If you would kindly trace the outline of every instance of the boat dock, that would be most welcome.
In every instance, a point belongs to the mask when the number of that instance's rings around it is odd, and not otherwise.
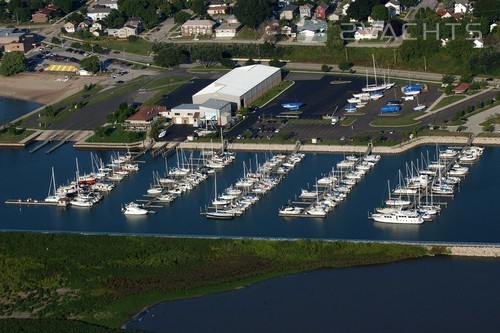
[[[5,204],[19,205],[36,206],[55,206],[59,205],[55,202],[47,202],[29,198],[29,199],[24,200],[20,199],[9,199],[5,201]]]
[[[49,154],[57,149],[68,142],[73,136],[73,134],[71,134],[62,140],[57,144],[53,147],[45,151],[46,154]]]
[[[30,150],[29,152],[30,154],[35,152],[47,145],[54,140],[57,135],[55,133],[54,135],[48,138],[37,146]]]
[[[314,184],[315,191],[304,190],[300,196],[301,200],[299,202],[296,196],[294,201],[280,209],[278,215],[282,217],[319,218],[324,218],[337,204],[344,200],[357,181],[359,181],[367,170],[375,165],[375,161],[366,164],[366,169],[363,164],[364,171],[361,173],[361,163],[367,163],[372,152],[372,147],[370,144],[363,155],[357,158],[353,156],[349,156],[346,160],[337,163],[337,171],[333,171],[328,175],[320,179],[325,181],[323,182]],[[381,157],[377,155],[377,161]]]

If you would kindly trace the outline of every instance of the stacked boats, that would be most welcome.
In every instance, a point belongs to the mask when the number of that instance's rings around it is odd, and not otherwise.
[[[315,190],[301,189],[301,193],[299,197],[303,201],[285,205],[279,209],[278,215],[284,217],[325,217],[334,207],[345,199],[356,183],[360,181],[369,169],[370,170],[380,159],[380,155],[374,155],[370,154],[359,158],[352,155],[337,163],[330,173],[316,180]]]
[[[295,152],[288,155],[282,154],[273,155],[263,163],[259,164],[257,160],[255,171],[247,170],[245,162],[243,165],[243,176],[232,185],[225,189],[221,195],[217,190],[217,179],[214,180],[214,198],[202,214],[211,219],[231,219],[241,215],[254,204],[259,201],[262,196],[277,186],[290,170],[306,156],[301,153]]]
[[[481,155],[484,149],[479,147],[473,146],[465,149],[449,148],[438,152],[436,161],[429,162],[424,166],[424,157],[421,161],[406,168],[406,175],[404,178],[400,170],[398,185],[392,191],[388,181],[389,197],[381,208],[376,208],[376,212],[369,216],[376,222],[403,224],[421,224],[425,221],[431,221],[440,211],[442,207],[438,204],[434,204],[433,196],[452,197],[457,187],[461,182],[461,178],[467,175],[469,168],[459,163],[474,163]]]

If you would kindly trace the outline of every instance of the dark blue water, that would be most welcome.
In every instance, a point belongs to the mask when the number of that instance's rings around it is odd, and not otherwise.
[[[438,257],[374,266],[324,270],[280,277],[252,285],[238,290],[196,298],[162,303],[139,315],[127,325],[127,329],[150,332],[288,332],[499,332],[498,299],[500,292],[500,285],[497,280],[500,275],[500,261],[493,259],[448,258]]]
[[[11,121],[41,106],[42,105],[34,102],[26,101],[15,99],[0,97],[0,120],[1,124],[7,121]]]
[[[396,182],[398,169],[405,170],[405,163],[420,158],[420,154],[429,150],[432,158],[436,147],[423,147],[395,156],[384,156],[381,160],[349,194],[348,199],[335,208],[326,219],[285,219],[277,216],[278,209],[308,184],[313,185],[315,178],[328,171],[344,156],[336,154],[310,154],[272,191],[240,218],[230,221],[220,221],[208,220],[199,214],[200,208],[205,206],[213,194],[213,177],[153,215],[129,217],[120,214],[120,208],[123,204],[142,197],[152,181],[152,170],[164,173],[165,167],[163,159],[154,160],[147,156],[140,172],[126,179],[99,204],[90,209],[71,207],[64,209],[56,207],[32,207],[0,204],[0,230],[40,230],[86,232],[192,235],[287,237],[343,239],[409,240],[429,241],[486,242],[498,243],[500,239],[500,207],[498,197],[499,182],[498,167],[500,163],[500,148],[487,148],[479,161],[471,167],[469,175],[462,183],[460,190],[435,221],[418,226],[382,225],[367,219],[368,212],[379,206],[387,195],[387,179]],[[73,150],[70,145],[65,145],[49,155],[45,154],[46,147],[31,155],[27,150],[1,149],[0,200],[24,198],[30,197],[42,199],[47,195],[52,165],[55,169],[57,184],[75,176],[75,157],[79,158],[80,170],[90,171],[90,152]],[[234,182],[243,173],[242,162],[256,159],[254,153],[237,153],[237,161],[221,172],[217,178],[219,191]],[[109,152],[99,152],[104,161],[109,161]],[[170,167],[176,163],[173,156],[168,163]],[[259,154],[259,161],[264,161],[264,154]]]

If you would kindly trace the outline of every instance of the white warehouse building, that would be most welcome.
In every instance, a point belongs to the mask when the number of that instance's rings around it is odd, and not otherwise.
[[[192,96],[194,104],[202,104],[210,99],[216,99],[231,102],[232,108],[237,109],[251,105],[252,102],[281,82],[281,68],[262,65],[253,65],[236,68],[231,71]]]

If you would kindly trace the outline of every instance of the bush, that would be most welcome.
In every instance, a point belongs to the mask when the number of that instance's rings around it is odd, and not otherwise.
[[[325,72],[329,72],[331,70],[330,66],[326,65],[327,64],[323,64],[321,67],[321,71]]]
[[[220,62],[222,66],[232,69],[235,68],[235,62],[228,58],[222,58]]]
[[[269,61],[269,65],[275,67],[281,67],[284,65],[277,59],[271,59],[273,60]]]
[[[255,61],[251,58],[249,59],[245,62],[246,67],[247,66],[256,64],[255,63]]]
[[[139,38],[138,36],[132,35],[131,36],[127,36],[129,37],[127,38],[129,42],[133,43],[137,41]]]

